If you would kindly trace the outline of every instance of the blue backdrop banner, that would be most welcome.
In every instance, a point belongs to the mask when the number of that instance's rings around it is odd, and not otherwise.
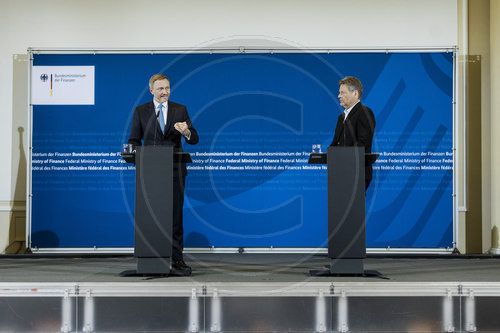
[[[338,101],[338,80],[349,75],[358,77],[364,85],[362,102],[374,111],[377,123],[372,151],[382,154],[374,166],[373,181],[366,194],[367,247],[441,248],[453,246],[453,209],[452,192],[453,172],[452,129],[453,107],[453,53],[441,52],[421,53],[342,53],[142,54],[34,54],[33,66],[93,66],[95,78],[94,105],[33,105],[33,122],[31,248],[133,247],[135,170],[133,165],[126,164],[119,155],[123,143],[127,143],[134,107],[152,100],[148,87],[149,76],[162,72],[171,79],[171,100],[186,105],[194,125],[201,137],[197,146],[184,145],[184,150],[191,153],[193,161],[188,168],[184,212],[185,246],[193,247],[327,247],[327,213],[326,166],[306,164],[312,145],[320,144],[324,153],[332,140],[337,117],[343,110]]]

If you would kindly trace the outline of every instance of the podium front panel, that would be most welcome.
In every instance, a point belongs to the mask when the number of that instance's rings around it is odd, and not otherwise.
[[[351,258],[364,258],[366,254],[365,217],[365,178],[364,163],[365,165],[364,147],[329,147],[327,151],[328,181],[328,253],[330,258],[348,259]]]
[[[167,146],[142,146],[136,148],[135,162],[136,166],[135,243],[135,257],[171,257],[172,253],[173,187],[173,147]]]

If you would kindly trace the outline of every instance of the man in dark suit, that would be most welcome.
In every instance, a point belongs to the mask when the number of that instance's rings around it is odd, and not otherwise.
[[[170,93],[170,81],[164,74],[155,74],[150,78],[149,83],[150,92],[154,97],[152,101],[137,107],[134,112],[130,135],[128,143],[135,145],[168,145],[174,147],[174,152],[182,152],[182,136],[188,144],[195,144],[199,142],[199,137],[188,115],[186,106],[169,101]],[[184,263],[183,256],[183,209],[185,178],[187,172],[185,163],[174,164],[173,191],[173,202],[172,269],[182,272],[188,276],[191,272],[191,268]]]
[[[333,140],[330,146],[365,146],[365,153],[371,153],[371,149],[375,126],[375,118],[371,109],[363,105],[360,100],[363,92],[363,87],[359,79],[352,77],[346,77],[339,81],[339,93],[338,97],[341,105],[345,108],[344,112],[338,117],[337,123]],[[372,165],[365,165],[365,191],[368,187],[372,178]]]

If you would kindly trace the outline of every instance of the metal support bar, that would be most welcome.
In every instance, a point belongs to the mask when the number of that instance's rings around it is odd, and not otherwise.
[[[346,295],[345,290],[342,290],[341,293],[340,297],[338,299],[338,308],[337,312],[338,320],[338,332],[347,332],[348,330],[348,303]]]
[[[84,313],[83,332],[87,333],[94,332],[95,322],[95,314],[94,297],[92,297],[91,292],[89,289],[86,294],[86,296],[84,300]]]
[[[453,332],[456,330],[455,329],[453,325],[453,301],[452,294],[450,289],[447,290],[447,294],[443,299],[443,331],[446,332]]]
[[[320,288],[319,293],[319,294],[316,298],[316,332],[326,332],[326,320],[327,316],[326,309],[326,300],[324,296],[324,291]]]
[[[188,332],[199,332],[199,302],[198,298],[196,294],[196,288],[192,288],[191,291],[191,297],[189,301],[189,325]]]
[[[221,303],[220,298],[218,294],[218,289],[214,288],[213,294],[211,302],[211,318],[210,331],[213,332],[221,332]]]
[[[469,294],[465,299],[465,330],[468,332],[475,332],[477,331],[475,315],[475,302],[474,293],[472,289],[469,289]]]
[[[66,333],[72,332],[74,327],[73,318],[74,311],[73,310],[73,302],[74,298],[70,296],[70,292],[69,290],[65,290],[64,296],[62,300],[62,313],[61,332]]]

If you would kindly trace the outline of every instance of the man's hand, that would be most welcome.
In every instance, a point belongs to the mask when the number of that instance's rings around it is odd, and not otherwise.
[[[183,136],[188,137],[189,137],[191,133],[188,128],[188,126],[186,122],[178,122],[174,124],[174,128],[182,134]]]

